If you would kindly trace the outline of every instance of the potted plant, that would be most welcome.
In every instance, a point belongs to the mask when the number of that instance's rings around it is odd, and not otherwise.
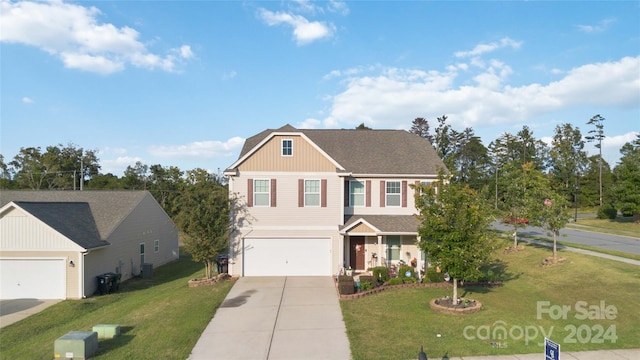
[[[352,276],[353,274],[353,270],[350,265],[349,267],[346,268],[345,273],[348,276]]]
[[[415,268],[416,266],[417,268],[417,258],[414,257],[411,261],[411,266]]]

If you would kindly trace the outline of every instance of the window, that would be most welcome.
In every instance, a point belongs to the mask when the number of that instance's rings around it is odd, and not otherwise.
[[[400,235],[389,235],[386,237],[387,251],[387,259],[391,261],[396,261],[400,260],[401,248],[400,239]]]
[[[141,272],[142,270],[142,268],[145,262],[145,243],[140,243],[139,246],[140,265]]]
[[[401,183],[398,181],[386,181],[386,206],[401,206]]]
[[[282,156],[292,156],[293,154],[293,141],[290,139],[283,139],[282,142]]]
[[[159,240],[154,240],[154,252],[157,252],[155,253],[159,252]]]
[[[320,185],[320,180],[305,180],[304,185],[304,206],[320,206],[320,194],[321,190]]]
[[[270,206],[270,180],[266,179],[255,179],[254,182],[254,206]]]
[[[365,206],[365,184],[360,181],[353,180],[349,182],[350,186],[350,206]]]

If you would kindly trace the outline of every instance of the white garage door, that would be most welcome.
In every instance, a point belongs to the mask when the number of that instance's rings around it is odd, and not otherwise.
[[[325,238],[268,239],[264,238],[260,239],[244,239],[244,276],[331,276],[331,239]]]
[[[65,259],[42,259],[4,258],[0,260],[0,298],[5,299],[66,299],[66,292]]]

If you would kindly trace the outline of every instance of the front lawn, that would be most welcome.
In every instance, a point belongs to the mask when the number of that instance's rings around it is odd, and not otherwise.
[[[121,336],[111,340],[99,340],[99,352],[95,359],[186,359],[202,333],[233,284],[231,280],[212,286],[189,288],[187,284],[189,279],[203,276],[203,266],[191,261],[190,257],[182,255],[179,261],[154,269],[152,278],[128,280],[121,285],[120,292],[81,300],[69,300],[58,303],[33,316],[4,328],[0,332],[0,359],[52,359],[54,355],[54,341],[70,331],[91,331],[95,324],[120,324]]]
[[[431,299],[451,295],[451,289],[429,288],[414,288],[390,290],[359,299],[340,301],[354,360],[365,359],[415,359],[422,345],[430,358],[477,355],[532,353],[543,353],[543,343],[545,335],[561,345],[561,351],[570,351],[640,347],[640,292],[640,269],[636,266],[575,253],[561,251],[558,256],[567,258],[566,262],[552,267],[541,267],[541,260],[551,255],[550,249],[524,244],[526,250],[508,254],[498,254],[496,268],[504,268],[504,286],[498,288],[466,287],[458,290],[461,296],[478,300],[485,306],[480,312],[470,315],[447,315],[433,312],[427,304]]]

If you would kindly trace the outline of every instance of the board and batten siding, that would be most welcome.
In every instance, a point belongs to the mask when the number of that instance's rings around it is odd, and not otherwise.
[[[264,172],[336,172],[336,166],[325,155],[320,152],[305,139],[298,135],[292,135],[290,136],[275,136],[268,141],[259,149],[238,166],[238,171],[243,172],[249,171]],[[282,156],[281,151],[282,139],[287,139],[292,140],[293,146],[293,156]]]

